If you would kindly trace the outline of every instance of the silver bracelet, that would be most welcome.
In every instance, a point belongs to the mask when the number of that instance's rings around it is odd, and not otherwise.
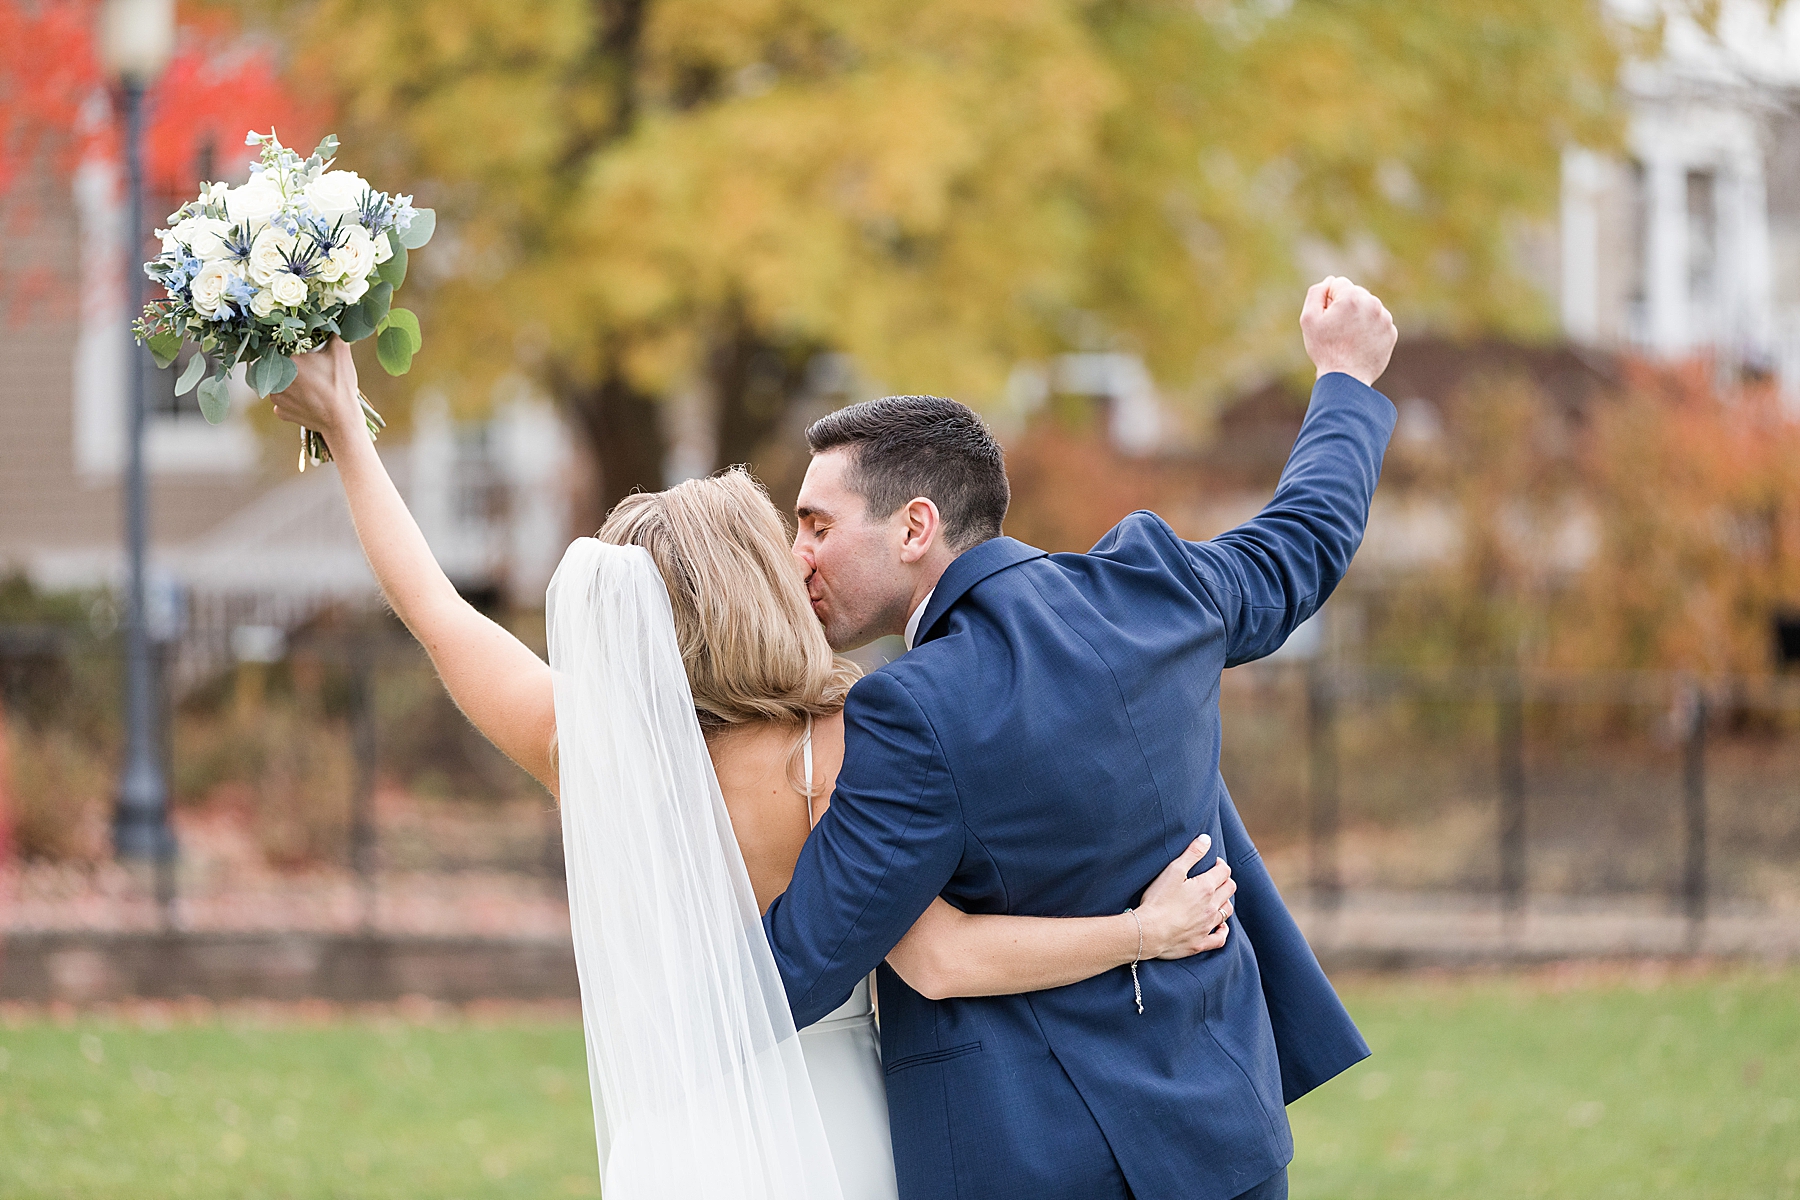
[[[1138,945],[1136,955],[1130,965],[1136,1008],[1139,1015],[1144,1013],[1141,988],[1138,973],[1138,966],[1142,956],[1143,944],[1143,933],[1140,919],[1134,908],[1126,908],[1125,913],[1132,916],[1137,929],[1138,937]]]

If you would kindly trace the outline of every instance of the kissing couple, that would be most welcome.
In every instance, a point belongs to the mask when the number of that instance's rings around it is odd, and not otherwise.
[[[1360,544],[1396,410],[1374,387],[1397,341],[1393,318],[1369,291],[1334,276],[1307,292],[1300,327],[1317,376],[1307,416],[1272,500],[1254,519],[1209,541],[1185,541],[1152,512],[1130,514],[1088,552],[1048,554],[1001,534],[1010,494],[1000,446],[972,410],[941,397],[899,396],[853,404],[814,423],[793,538],[762,488],[741,468],[625,499],[562,559],[546,598],[550,664],[464,602],[438,566],[364,431],[352,355],[341,341],[303,358],[277,414],[325,436],[365,551],[390,605],[427,650],[451,696],[484,735],[559,797],[604,1196],[609,1200],[1127,1200],[1285,1198],[1292,1140],[1284,1106],[1369,1054],[1266,871],[1220,776],[1220,672],[1270,654],[1329,597]],[[866,675],[833,652],[903,634],[905,655]]]

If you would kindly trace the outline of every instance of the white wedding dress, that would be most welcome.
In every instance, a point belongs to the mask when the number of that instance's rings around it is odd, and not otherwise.
[[[897,1200],[897,1191],[884,1082],[870,978],[863,979],[846,1002],[813,1025],[800,1030],[800,1040],[839,1177],[845,1200]],[[802,751],[809,823],[816,823],[812,791],[814,775],[812,727],[809,719]]]
[[[884,1083],[869,979],[861,981],[847,1002],[817,1023],[799,1031],[799,1037],[845,1200],[897,1200],[897,1190]]]
[[[603,1190],[607,1200],[894,1200],[897,1195],[873,1012],[866,980],[843,1006],[803,1033],[796,1030],[692,703],[665,588],[647,553],[583,538],[571,545],[549,587],[546,613],[558,733],[559,783],[569,895]]]

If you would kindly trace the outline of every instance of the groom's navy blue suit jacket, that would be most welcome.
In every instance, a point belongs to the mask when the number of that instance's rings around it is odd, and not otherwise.
[[[790,886],[764,918],[797,1023],[806,1026],[840,1004],[939,894],[966,912],[1058,916],[1116,915],[1201,832],[1209,833],[1239,882],[1233,933],[1223,949],[1179,961],[1142,963],[1143,1015],[1136,1012],[1128,968],[1040,993],[933,1001],[918,995],[884,964],[878,975],[882,1047],[899,1184],[903,1200],[1098,1200],[1130,1194],[1141,1200],[1227,1200],[1285,1167],[1293,1150],[1284,1105],[1369,1053],[1272,884],[1219,776],[1221,670],[1269,654],[1329,596],[1357,550],[1395,416],[1388,399],[1346,375],[1323,377],[1272,503],[1248,523],[1208,542],[1181,541],[1154,513],[1130,515],[1087,554],[1047,554],[1004,536],[969,549],[947,568],[922,617],[914,650],[856,684],[846,706],[846,757],[829,810],[804,848]]]

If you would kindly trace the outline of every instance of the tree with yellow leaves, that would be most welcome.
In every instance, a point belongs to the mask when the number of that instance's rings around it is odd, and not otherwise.
[[[529,370],[550,387],[589,435],[605,478],[602,500],[661,481],[654,403],[677,389],[704,389],[717,401],[721,462],[748,459],[779,418],[816,350],[843,351],[886,389],[944,392],[987,404],[1019,359],[1105,344],[1144,352],[1166,387],[1195,394],[1285,355],[1303,278],[1323,264],[1353,263],[1407,321],[1528,329],[1545,314],[1517,277],[1509,240],[1521,222],[1551,211],[1563,145],[1610,140],[1613,48],[1597,6],[1536,0],[1110,0],[1090,3],[971,0],[242,0],[269,14],[296,44],[299,75],[339,99],[345,144],[362,148],[380,178],[412,178],[446,223],[429,301],[436,350],[420,365],[476,404],[497,372]]]

